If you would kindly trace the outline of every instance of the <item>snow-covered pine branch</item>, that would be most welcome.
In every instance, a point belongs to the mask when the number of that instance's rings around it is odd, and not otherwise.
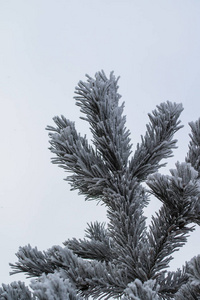
[[[166,164],[162,160],[172,156],[172,150],[177,147],[174,135],[181,127],[179,117],[183,109],[181,104],[172,103],[168,101],[159,105],[149,116],[150,121],[145,134],[138,143],[134,154],[131,158],[130,131],[125,127],[126,119],[123,113],[124,104],[119,103],[120,98],[117,85],[118,81],[112,72],[108,79],[103,71],[95,74],[95,79],[87,75],[87,82],[80,81],[75,91],[76,103],[80,108],[84,120],[88,122],[94,139],[89,141],[76,131],[74,122],[69,121],[63,116],[54,118],[55,126],[48,126],[51,147],[50,149],[54,156],[52,162],[71,174],[65,179],[71,184],[72,189],[76,189],[88,199],[95,199],[105,204],[108,218],[107,226],[98,222],[89,224],[84,239],[72,239],[64,242],[64,247],[56,246],[42,252],[30,246],[21,247],[17,253],[18,262],[11,264],[12,274],[23,272],[29,277],[33,277],[30,289],[20,282],[2,286],[0,290],[0,300],[7,300],[26,299],[35,300],[70,299],[74,300],[91,298],[96,299],[102,299],[117,298],[125,300],[152,300],[171,299],[180,300],[200,298],[200,260],[199,256],[193,258],[174,273],[167,270],[174,251],[178,251],[186,242],[188,236],[195,228],[194,224],[200,225],[200,120],[190,123],[191,131],[189,149],[185,162],[176,164],[175,169],[170,170],[171,175],[163,175],[158,173],[158,169]],[[149,203],[151,193],[162,203],[161,209],[152,217],[151,225],[147,227],[143,209]],[[144,181],[147,185],[149,190],[143,186]]]
[[[194,170],[198,171],[198,177],[200,177],[200,133],[199,135],[200,129],[200,118],[195,122],[190,122],[189,124],[191,128],[191,132],[190,137],[191,139],[189,145],[189,150],[186,159],[187,162],[191,163],[191,165],[196,169]]]
[[[172,149],[176,148],[176,141],[178,140],[173,140],[173,136],[179,129],[183,127],[180,123],[179,117],[183,109],[182,104],[178,104],[167,101],[166,103],[162,103],[151,113],[153,114],[148,114],[150,122],[147,126],[147,131],[145,135],[141,137],[142,142],[137,144],[137,148],[132,159],[130,161],[130,173],[135,176],[140,180],[146,179],[148,175],[154,173],[161,167],[166,165],[166,163],[159,164],[162,159],[172,157]]]
[[[89,122],[91,131],[94,138],[94,145],[96,146],[97,152],[101,154],[103,160],[112,173],[115,171],[123,170],[127,163],[130,153],[131,146],[129,137],[130,133],[125,126],[126,119],[123,115],[124,102],[119,107],[119,99],[122,97],[117,93],[118,88],[117,84],[119,78],[116,79],[112,71],[108,79],[103,71],[95,74],[95,79],[94,79],[87,75],[88,81],[84,82],[80,81],[75,92],[78,96],[75,97],[77,105],[81,107],[81,112],[87,116],[81,118]]]

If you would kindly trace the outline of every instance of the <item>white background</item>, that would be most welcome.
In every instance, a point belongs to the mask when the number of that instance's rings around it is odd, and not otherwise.
[[[10,268],[7,263],[17,261],[15,254],[20,246],[31,244],[41,250],[47,249],[72,237],[83,238],[86,223],[92,221],[106,221],[105,208],[93,202],[87,202],[75,191],[70,193],[70,186],[63,179],[68,175],[50,162],[51,154],[48,148],[48,134],[45,130],[46,125],[53,125],[52,116],[64,114],[68,119],[75,120],[78,131],[91,137],[87,124],[79,119],[80,114],[73,98],[75,86],[80,79],[85,81],[85,72],[92,76],[103,68],[107,75],[114,69],[116,76],[121,75],[119,91],[125,104],[125,113],[127,117],[127,125],[132,134],[133,150],[140,139],[140,134],[145,134],[145,126],[148,121],[147,113],[151,112],[157,105],[164,101],[182,102],[185,109],[180,119],[185,126],[177,135],[179,148],[174,152],[176,156],[169,161],[168,168],[172,168],[177,160],[184,161],[187,152],[189,127],[187,122],[197,120],[200,116],[200,86],[199,82],[200,72],[200,2],[179,0],[148,1],[120,0],[36,0],[32,1],[20,0],[0,0],[0,130],[0,247],[0,282],[9,283],[15,280],[24,280],[25,276],[19,275],[9,276]],[[198,227],[189,240],[187,245],[175,254],[175,259],[171,264],[171,269],[175,269],[200,252],[199,236],[200,231]],[[150,207],[146,212],[149,218],[159,204],[153,199]]]

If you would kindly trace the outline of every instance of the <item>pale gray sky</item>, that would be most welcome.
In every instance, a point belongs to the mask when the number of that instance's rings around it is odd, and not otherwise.
[[[79,119],[80,113],[73,99],[75,86],[80,79],[84,80],[86,72],[93,77],[95,72],[104,69],[107,74],[114,69],[116,76],[120,75],[119,90],[125,103],[125,113],[127,117],[127,126],[131,129],[134,147],[145,130],[145,126],[148,121],[147,113],[152,111],[156,105],[166,100],[182,102],[185,109],[181,117],[185,127],[177,134],[179,149],[175,151],[175,157],[169,161],[169,168],[173,167],[175,160],[183,161],[187,151],[189,127],[187,123],[200,117],[200,87],[199,83],[200,73],[200,2],[191,0],[136,1],[132,0],[36,0],[32,1],[20,0],[0,0],[0,39],[1,43],[0,58],[0,102],[1,112],[0,125],[2,129],[1,137],[0,162],[0,236],[1,244],[0,267],[0,282],[8,283],[18,279],[23,280],[24,276],[17,275],[10,277],[8,263],[17,261],[15,255],[19,246],[30,244],[44,250],[71,237],[83,237],[87,221],[106,221],[105,209],[92,202],[85,202],[83,197],[74,192],[70,192],[70,187],[63,179],[67,174],[49,162],[51,155],[48,149],[48,136],[45,130],[46,125],[53,125],[52,116],[63,114],[68,118],[76,121],[77,130],[90,135],[87,125]],[[200,253],[199,229],[197,229],[183,249],[175,254],[176,260],[172,264],[173,269],[180,267],[185,261]],[[153,203],[147,211],[149,215],[157,208],[157,203]]]

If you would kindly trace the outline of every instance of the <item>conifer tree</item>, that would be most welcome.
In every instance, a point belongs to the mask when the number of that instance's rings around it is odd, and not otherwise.
[[[100,299],[116,298],[126,300],[173,299],[177,300],[190,299],[200,299],[200,255],[194,257],[181,268],[173,272],[168,270],[169,263],[173,258],[173,253],[181,248],[186,242],[189,235],[200,222],[200,120],[190,123],[191,131],[189,149],[184,163],[177,162],[174,169],[170,171],[170,175],[163,175],[158,172],[160,168],[166,165],[162,160],[172,156],[172,150],[177,147],[174,135],[181,127],[179,117],[183,109],[181,104],[172,103],[168,101],[159,105],[149,116],[149,123],[146,128],[146,132],[141,138],[133,155],[129,129],[125,128],[126,119],[123,113],[124,104],[119,105],[118,81],[112,72],[108,79],[103,71],[96,73],[95,78],[87,77],[87,82],[80,81],[75,91],[76,103],[80,108],[84,120],[88,122],[93,136],[92,145],[88,141],[86,136],[82,136],[76,131],[74,122],[70,121],[63,116],[54,118],[55,126],[48,126],[51,147],[51,151],[54,155],[52,162],[58,165],[70,174],[66,179],[73,189],[84,195],[86,200],[94,200],[99,201],[106,206],[108,220],[107,225],[97,222],[89,224],[85,231],[85,238],[79,240],[75,238],[65,241],[63,246],[54,246],[46,251],[42,252],[30,246],[20,247],[17,253],[18,262],[11,264],[12,274],[22,272],[32,278],[30,287],[26,287],[23,282],[14,282],[9,285],[3,284],[0,290],[0,300],[32,299],[49,300]],[[151,199],[151,194],[161,201],[161,207],[152,218],[150,226],[146,226],[146,218],[143,211]]]

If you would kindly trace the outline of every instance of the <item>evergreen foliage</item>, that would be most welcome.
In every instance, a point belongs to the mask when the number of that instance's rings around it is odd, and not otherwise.
[[[191,131],[189,147],[185,162],[177,162],[175,168],[170,171],[171,175],[162,175],[157,171],[166,164],[160,161],[172,157],[172,150],[177,147],[174,135],[181,127],[179,117],[183,109],[182,105],[170,102],[162,103],[150,114],[146,132],[142,138],[131,158],[130,131],[125,127],[126,119],[123,113],[124,104],[119,105],[118,81],[112,72],[108,79],[103,71],[96,73],[95,78],[87,77],[87,82],[80,81],[76,89],[76,102],[83,114],[82,118],[88,122],[93,136],[92,145],[90,145],[86,137],[77,133],[74,122],[69,121],[63,116],[54,118],[55,127],[48,126],[51,148],[51,152],[55,155],[51,161],[70,173],[66,179],[71,185],[72,189],[76,189],[88,200],[100,201],[107,207],[108,225],[96,222],[88,225],[86,232],[85,239],[72,239],[64,242],[64,247],[54,246],[46,251],[42,252],[30,246],[20,247],[17,254],[18,262],[11,264],[12,274],[24,272],[28,277],[32,277],[30,289],[20,282],[14,282],[9,285],[3,284],[0,290],[0,300],[30,299],[41,300],[87,299],[89,297],[96,299],[120,298],[126,300],[173,299],[177,300],[190,299],[200,299],[200,255],[193,258],[180,269],[175,272],[168,271],[169,263],[173,258],[172,254],[185,244],[190,233],[195,229],[195,224],[200,225],[200,120],[190,123]],[[149,204],[151,194],[161,201],[162,207],[152,218],[151,225],[147,227],[143,210]]]

